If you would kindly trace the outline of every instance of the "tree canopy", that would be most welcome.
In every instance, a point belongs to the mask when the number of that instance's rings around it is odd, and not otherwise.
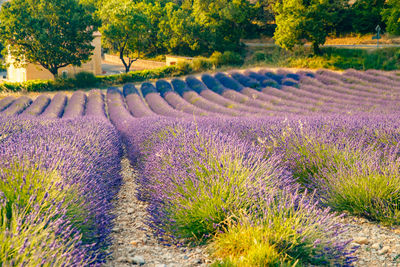
[[[274,34],[274,38],[277,44],[286,49],[292,49],[295,45],[302,44],[306,41],[311,42],[315,54],[320,54],[320,45],[324,44],[329,33],[334,27],[337,17],[339,8],[341,5],[340,1],[320,0],[277,0],[273,8],[275,13],[277,28]]]
[[[15,60],[14,65],[19,66],[29,63],[35,63],[50,71],[56,78],[58,74],[58,69],[70,65],[80,66],[82,61],[88,60],[92,54],[93,47],[91,44],[95,27],[95,23],[91,14],[76,0],[13,0],[3,4],[0,11],[0,40],[7,48]]]
[[[103,44],[113,51],[118,52],[120,59],[125,67],[125,71],[129,72],[132,63],[138,59],[145,48],[146,42],[150,29],[150,22],[145,12],[147,5],[142,2],[136,3],[129,0],[110,0],[105,3],[100,10],[99,16],[102,21],[102,25],[100,29],[103,39]]]
[[[400,35],[400,1],[398,0],[388,0],[385,5],[385,7],[382,11],[382,16],[387,26],[386,30],[392,34],[399,35]]]
[[[382,18],[381,13],[384,6],[385,0],[356,0],[352,7],[353,13],[352,19],[353,31],[360,33],[367,33],[374,32],[377,25],[382,23]]]

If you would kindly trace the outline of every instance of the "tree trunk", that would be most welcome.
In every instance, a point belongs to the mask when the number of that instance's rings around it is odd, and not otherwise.
[[[49,70],[53,76],[55,80],[58,78],[58,68],[51,68],[53,69],[49,69]]]
[[[312,47],[313,45],[313,51],[314,55],[321,55],[321,50],[318,43],[317,42],[313,42]]]
[[[128,64],[125,62],[124,55],[124,49],[121,49],[120,52],[120,58],[125,68],[125,72],[128,73],[130,69],[130,64]]]

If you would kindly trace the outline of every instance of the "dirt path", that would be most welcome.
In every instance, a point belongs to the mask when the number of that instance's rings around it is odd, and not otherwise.
[[[204,248],[188,248],[162,245],[153,234],[152,229],[146,225],[146,219],[147,213],[146,209],[147,203],[140,201],[136,198],[136,193],[138,186],[136,182],[137,173],[131,166],[128,159],[124,158],[121,163],[122,169],[123,184],[115,202],[115,216],[116,214],[115,224],[111,236],[113,240],[113,244],[110,249],[111,255],[104,266],[111,267],[121,267],[138,265],[147,266],[167,267],[190,266],[208,266],[207,257]]]

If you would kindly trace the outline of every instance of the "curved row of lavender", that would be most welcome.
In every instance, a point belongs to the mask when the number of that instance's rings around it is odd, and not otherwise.
[[[121,182],[120,171],[120,162],[122,155],[122,147],[119,134],[106,117],[102,92],[95,90],[86,95],[81,92],[75,93],[68,103],[65,94],[57,94],[50,103],[47,96],[39,96],[30,107],[15,112],[19,116],[10,116],[8,112],[0,114],[0,238],[1,242],[0,263],[5,266],[97,266],[104,262],[106,255],[105,250],[110,244],[110,233],[113,219],[111,202],[118,190]],[[16,111],[16,103],[12,104],[9,97],[9,106]],[[68,119],[57,119],[63,113]],[[82,116],[85,109],[86,116]]]
[[[259,144],[255,145],[252,127],[257,126],[259,131],[277,122],[284,123],[282,119],[277,118],[271,119],[250,118],[246,119],[228,119],[228,117],[196,119],[188,118],[175,119],[152,116],[140,119],[133,117],[126,108],[122,94],[117,88],[110,88],[107,93],[107,104],[110,118],[122,135],[125,142],[130,160],[139,170],[139,198],[149,203],[149,222],[161,238],[168,242],[180,242],[196,244],[206,243],[211,247],[212,255],[223,260],[224,264],[255,266],[288,263],[323,265],[331,264],[346,265],[351,264],[355,259],[351,256],[354,250],[348,245],[350,241],[337,239],[342,227],[334,222],[335,214],[331,213],[329,208],[320,205],[319,196],[310,189],[304,192],[304,188],[293,175],[289,166],[284,166],[282,157],[278,152],[267,156],[264,147]],[[244,243],[247,238],[254,245]]]
[[[310,72],[299,71],[295,73],[282,70],[275,72],[264,70],[255,71],[247,70],[242,72],[234,71],[228,73],[204,74],[199,77],[188,76],[184,79],[160,80],[154,83],[145,82],[138,89],[132,84],[123,85],[123,96],[131,115],[138,118],[157,116],[177,117],[226,116],[236,117],[249,116],[285,116],[289,114],[304,115],[333,114],[350,114],[383,113],[388,114],[400,111],[400,77],[396,73],[373,71],[364,72],[349,70],[341,74],[325,70]],[[43,96],[34,103],[25,96],[19,98],[9,97],[0,100],[0,115],[13,116],[22,113],[32,104],[33,111],[27,110],[25,114],[29,113],[38,114],[48,118],[71,117],[85,114],[86,104],[86,95],[79,91],[69,98],[63,93],[57,94],[49,104]]]

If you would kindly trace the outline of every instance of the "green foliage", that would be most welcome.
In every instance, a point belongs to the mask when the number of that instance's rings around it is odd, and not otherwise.
[[[130,82],[140,82],[153,79],[158,79],[168,77],[187,75],[195,71],[201,71],[223,66],[228,65],[238,65],[243,63],[243,59],[239,54],[231,52],[225,52],[222,54],[216,51],[211,58],[200,58],[196,59],[192,62],[181,62],[173,66],[166,66],[161,68],[149,70],[135,71],[127,73],[105,76],[95,76],[91,73],[85,72],[78,73],[72,78],[59,78],[55,80],[31,80],[21,83],[12,83],[8,82],[0,83],[0,91],[8,91],[17,92],[15,91],[32,92],[57,91],[64,90],[75,90],[79,88],[88,88],[96,86],[108,86],[118,84],[122,84]]]
[[[62,183],[61,178],[54,172],[45,173],[34,168],[23,166],[19,164],[11,164],[9,167],[0,169],[0,204],[0,238],[1,244],[0,251],[0,264],[5,266],[18,265],[30,265],[28,266],[40,265],[43,260],[51,262],[56,266],[60,266],[64,264],[68,264],[69,259],[63,256],[75,248],[76,242],[80,242],[81,237],[77,237],[69,240],[60,235],[55,232],[60,209],[67,209],[66,214],[78,228],[87,214],[83,206],[83,201],[77,198],[76,187],[64,185],[62,190],[60,190]],[[58,207],[53,203],[62,203],[62,206]],[[45,259],[42,257],[47,255],[51,258]],[[84,223],[82,227],[86,228]]]
[[[378,24],[382,24],[382,19],[381,14],[385,1],[386,0],[358,0],[352,5],[352,9],[353,15],[352,20],[353,30],[358,33],[368,33],[375,32],[375,29]]]
[[[382,16],[387,26],[386,30],[390,33],[396,35],[400,35],[400,2],[397,0],[390,0],[386,1],[385,7],[382,12]]]
[[[180,176],[180,173],[170,173],[171,180],[184,182],[176,182],[174,189],[169,192],[170,201],[165,211],[174,223],[165,225],[165,229],[176,236],[195,242],[201,242],[211,237],[225,221],[229,214],[239,214],[241,210],[247,210],[254,204],[243,196],[251,196],[253,191],[263,182],[271,184],[271,188],[265,188],[266,192],[273,190],[272,181],[275,174],[275,167],[269,162],[259,160],[256,156],[245,155],[241,152],[231,148],[221,152],[220,147],[212,140],[198,133],[195,138],[186,148],[183,144],[181,150],[189,157],[190,164],[185,166],[185,176],[196,177],[192,179]],[[186,142],[184,129],[177,127],[160,131],[156,136],[162,140],[169,136],[179,137]],[[160,157],[160,165],[165,167],[159,171],[167,171],[169,167],[175,165],[170,156]],[[187,147],[191,147],[191,152],[186,151]]]
[[[360,156],[361,164],[353,164],[342,168],[343,163],[336,165],[337,170],[334,172],[328,172],[321,177],[320,186],[326,186],[329,188],[326,193],[326,197],[323,202],[338,211],[344,211],[357,216],[361,216],[388,225],[400,225],[400,176],[398,163],[393,166],[388,163],[378,169],[372,162],[369,154]]]
[[[185,73],[175,65],[176,66],[167,66],[162,68],[151,70],[135,71],[127,73],[114,75],[104,76],[99,76],[97,77],[101,84],[108,85],[117,84],[121,84],[129,82],[139,82],[148,80],[174,76],[188,74],[190,73]]]
[[[163,37],[163,45],[169,53],[185,55],[195,55],[208,50],[204,28],[203,30],[200,25],[196,22],[191,10],[189,9],[182,8],[171,2],[164,7],[165,13],[159,26],[160,35]]]
[[[264,64],[269,66],[318,69],[322,68],[338,70],[342,70],[350,68],[360,70],[374,69],[387,70],[395,70],[400,68],[399,54],[400,49],[396,48],[366,49],[349,49],[328,47],[321,49],[322,53],[321,55],[313,55],[309,48],[298,48],[291,51],[286,51],[280,48],[270,48],[257,52],[259,54],[263,53],[265,56]],[[257,61],[253,58],[248,64],[260,63],[262,61]]]
[[[266,60],[267,59],[267,55],[264,52],[260,51],[256,51],[252,56],[252,60],[256,62],[261,62]]]
[[[192,67],[191,63],[190,63],[186,61],[181,61],[183,62],[178,62],[178,64],[176,66],[176,73],[174,73],[174,76],[179,76],[187,74],[192,72]]]
[[[193,71],[203,71],[211,69],[213,66],[212,62],[208,58],[202,57],[196,57],[198,58],[194,58],[191,63]]]
[[[272,37],[276,27],[275,22],[275,18],[272,7],[275,1],[267,0],[256,0],[254,4],[250,7],[252,8],[251,24],[245,28],[245,39],[251,39],[259,37],[261,35],[268,36]]]
[[[0,39],[5,46],[9,46],[9,51],[15,59],[14,65],[18,66],[27,63],[36,63],[49,70],[54,76],[58,76],[58,69],[72,64],[80,67],[82,61],[88,60],[92,53],[93,47],[91,44],[95,23],[92,16],[75,0],[13,0],[5,3],[0,10]]]
[[[241,55],[237,53],[229,51],[225,51],[224,53],[218,52],[214,52],[210,57],[211,62],[212,62],[215,67],[219,67],[225,65],[240,65],[244,63],[244,61]]]
[[[259,204],[262,212],[248,213],[228,218],[224,231],[217,233],[210,245],[212,256],[217,259],[213,266],[297,266],[321,265],[326,266],[334,265],[333,261],[334,255],[322,255],[322,257],[316,256],[329,247],[333,247],[331,238],[327,234],[327,225],[323,222],[317,220],[316,218],[324,213],[316,209],[310,209],[309,203],[314,201],[315,196],[311,196],[307,201],[300,201],[294,205],[292,196],[295,192],[277,192],[272,193],[273,200],[269,202],[264,202]]]
[[[287,0],[283,1],[277,1],[274,6],[274,11],[276,14],[276,20],[277,28],[274,35],[277,44],[283,48],[290,50],[296,45],[302,45],[305,39],[312,43],[314,54],[319,54],[320,52],[319,46],[325,43],[326,38],[333,27],[336,19],[340,3],[332,2],[328,0],[313,0],[309,1],[295,0]]]
[[[102,21],[102,27],[100,28],[103,38],[103,43],[105,46],[113,51],[118,52],[121,60],[125,67],[125,71],[128,72],[133,62],[139,58],[142,51],[145,49],[147,36],[150,29],[150,25],[149,20],[144,11],[147,7],[144,3],[138,3],[128,0],[121,1],[119,0],[112,0],[104,3],[99,12],[99,16]]]
[[[102,2],[98,13],[103,23],[101,30],[106,41],[104,43],[107,48],[120,53],[127,39],[126,56],[139,57],[139,49],[142,56],[153,56],[165,53],[190,56],[208,55],[210,51],[238,51],[243,48],[240,39],[246,35],[246,29],[251,28],[251,20],[253,16],[255,7],[246,0],[238,0],[232,1],[228,0],[210,1],[201,0],[195,1],[122,1],[113,0]],[[129,48],[130,41],[136,44]],[[86,2],[93,2],[93,0],[80,0]]]
[[[236,51],[241,49],[240,40],[245,34],[245,26],[249,24],[252,16],[251,4],[246,0],[233,0],[235,1],[223,0],[214,1],[208,0],[197,0],[193,2],[192,10],[195,20],[202,28],[205,35],[203,37],[208,43],[209,50],[224,51],[229,50]]]
[[[84,88],[93,87],[97,85],[99,81],[98,80],[94,74],[90,72],[80,72],[75,75],[74,79],[71,80],[75,87],[80,88]]]

